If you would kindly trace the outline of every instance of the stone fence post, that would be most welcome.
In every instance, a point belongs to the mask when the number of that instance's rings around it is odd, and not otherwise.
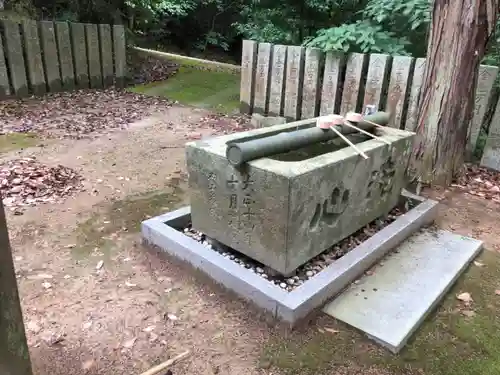
[[[17,284],[8,233],[3,204],[0,198],[0,375],[32,375],[31,364],[26,338]]]

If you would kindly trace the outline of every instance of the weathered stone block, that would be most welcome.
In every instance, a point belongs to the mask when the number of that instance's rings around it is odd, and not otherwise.
[[[85,29],[87,45],[87,54],[88,58],[89,70],[90,88],[100,88],[103,86],[102,77],[100,56],[99,37],[98,30],[98,26],[94,24],[85,24]]]
[[[254,113],[253,115],[252,113],[251,123],[253,127],[258,128],[267,127],[280,124],[284,124],[287,122],[285,117],[275,116],[267,116],[267,117],[263,115],[258,113]]]
[[[54,92],[60,91],[62,89],[62,85],[58,55],[57,42],[55,32],[55,27],[53,22],[45,21],[39,22],[40,28],[40,33],[43,52],[43,62],[49,91]]]
[[[290,274],[301,265],[373,220],[389,212],[396,204],[404,183],[404,172],[408,162],[414,133],[388,128],[378,135],[391,142],[391,146],[376,140],[357,137],[358,147],[370,157],[366,160],[338,140],[267,158],[253,160],[238,170],[229,164],[225,156],[226,142],[265,136],[312,126],[311,123],[299,126],[289,123],[188,143],[186,149],[191,195],[191,208],[193,226],[211,237],[284,274]]]
[[[80,23],[70,23],[70,29],[72,49],[74,60],[75,76],[76,84],[78,88],[89,88],[89,79],[88,66],[86,44],[85,29],[85,25]]]
[[[113,53],[113,43],[112,39],[111,26],[106,24],[99,24],[99,34],[101,53],[102,72],[103,78],[103,83],[105,87],[111,86],[114,80]]]
[[[72,49],[71,42],[70,28],[68,22],[55,22],[55,26],[57,41],[59,52],[59,58],[61,75],[62,83],[64,89],[69,90],[74,89],[75,85],[75,81]]]
[[[29,81],[32,93],[36,95],[43,95],[46,91],[45,77],[43,67],[42,56],[38,31],[38,25],[36,21],[28,20],[24,20],[21,25],[23,33],[27,67]]]
[[[5,54],[7,58],[10,74],[10,78],[14,94],[20,97],[27,96],[29,92],[28,89],[28,85],[21,36],[19,25],[17,22],[6,20],[2,20],[3,29],[5,41]]]
[[[126,42],[125,29],[123,25],[113,25],[113,43],[114,63],[115,85],[119,87],[124,87],[126,82],[126,74],[127,69],[126,64]]]

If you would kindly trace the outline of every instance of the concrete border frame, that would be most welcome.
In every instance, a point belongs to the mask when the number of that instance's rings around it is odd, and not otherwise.
[[[271,313],[275,318],[285,321],[292,326],[339,293],[390,251],[422,227],[433,222],[437,213],[438,202],[403,191],[402,198],[420,202],[417,206],[399,217],[393,222],[359,245],[300,286],[290,292],[284,290],[251,271],[214,251],[210,251],[200,243],[174,228],[183,228],[190,222],[190,207],[186,206],[177,210],[143,221],[141,225],[143,241],[147,244],[156,246],[169,255],[187,263],[206,274],[217,283],[234,292],[242,298]]]

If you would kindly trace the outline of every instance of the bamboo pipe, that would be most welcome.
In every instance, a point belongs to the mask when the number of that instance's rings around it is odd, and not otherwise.
[[[318,127],[312,127],[295,131],[285,132],[270,136],[242,142],[235,141],[227,143],[226,156],[229,162],[235,166],[239,166],[249,161],[265,157],[290,151],[314,144],[331,140],[339,136],[331,129],[322,129]],[[375,123],[381,126],[389,123],[390,115],[388,112],[377,112],[377,113],[363,117],[362,121],[358,122],[355,126],[368,132],[373,132],[375,126],[369,122]],[[358,131],[345,125],[335,125],[335,128],[345,135],[355,133]],[[305,124],[315,121],[313,119],[299,121]]]

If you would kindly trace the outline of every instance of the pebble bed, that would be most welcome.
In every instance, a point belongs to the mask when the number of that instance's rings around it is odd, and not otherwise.
[[[203,244],[209,250],[216,251],[225,257],[246,268],[275,284],[284,290],[289,291],[293,290],[317,274],[382,229],[396,220],[400,216],[416,206],[416,204],[408,199],[405,204],[394,208],[386,217],[377,219],[367,225],[361,229],[325,251],[297,269],[295,275],[288,277],[284,277],[258,262],[209,238],[204,234],[193,229],[190,224],[186,227],[181,229],[186,235]]]

